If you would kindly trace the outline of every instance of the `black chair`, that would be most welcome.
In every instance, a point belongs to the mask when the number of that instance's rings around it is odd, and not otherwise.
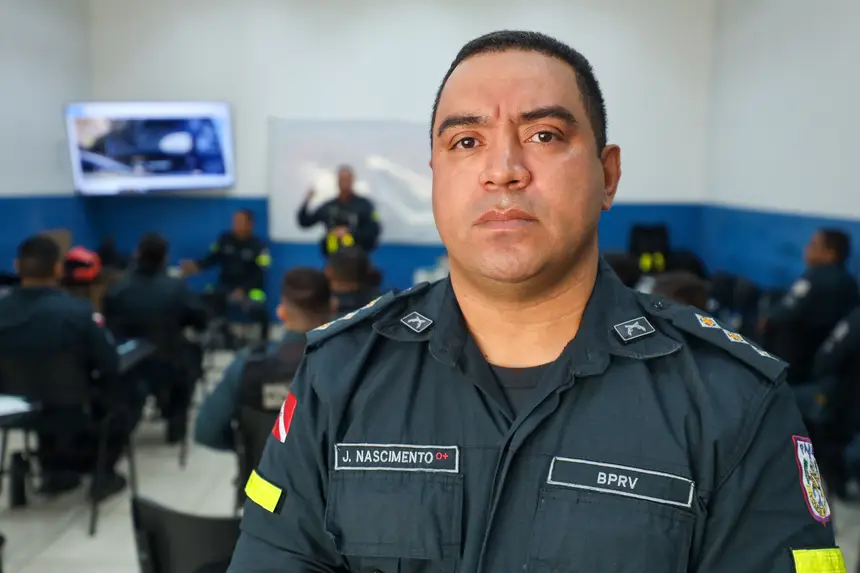
[[[123,419],[126,411],[117,407],[98,422],[91,417],[91,406],[98,397],[94,392],[90,372],[73,352],[62,352],[51,355],[39,353],[28,354],[0,355],[0,393],[20,396],[39,406],[40,410],[35,416],[27,418],[26,426],[16,428],[29,432],[55,428],[70,416],[93,425],[89,428],[98,438],[95,468],[91,484],[91,497],[90,535],[96,534],[99,505],[99,497],[97,493],[107,473],[106,461],[108,440],[114,424]],[[130,438],[125,444],[129,467],[129,482],[132,492],[136,492],[136,470]],[[3,428],[2,442],[4,449],[0,458],[0,465],[5,466],[6,433],[13,428]],[[28,451],[28,467],[33,468],[32,451]]]
[[[178,512],[148,500],[136,496],[131,500],[132,519],[141,573],[194,573],[198,571],[219,569],[225,573],[240,533],[240,517],[217,518],[198,516]]]
[[[236,510],[240,510],[245,500],[244,487],[252,472],[257,466],[262,455],[269,437],[272,433],[272,429],[277,415],[276,413],[257,410],[243,405],[239,411],[235,425],[236,447],[238,466],[238,474],[236,484]]]

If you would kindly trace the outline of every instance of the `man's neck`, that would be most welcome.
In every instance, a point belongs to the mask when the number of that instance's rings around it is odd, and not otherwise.
[[[336,294],[350,294],[360,292],[362,288],[362,285],[355,283],[335,281],[331,281],[331,291]]]
[[[558,280],[546,285],[518,285],[514,288],[499,288],[488,294],[485,289],[461,279],[453,266],[451,274],[452,285],[469,330],[489,363],[505,367],[533,367],[554,361],[578,332],[583,314],[596,280],[598,261],[597,250],[582,258],[571,270]]]
[[[284,322],[284,326],[287,331],[298,333],[306,333],[319,327],[328,322],[328,318],[320,317],[313,317],[301,318],[297,317],[288,323]]]
[[[343,203],[348,201],[352,198],[353,194],[354,193],[350,190],[346,191],[340,191],[338,197],[338,201]]]

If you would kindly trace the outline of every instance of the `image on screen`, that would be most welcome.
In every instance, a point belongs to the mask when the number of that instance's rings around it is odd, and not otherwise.
[[[229,108],[224,104],[188,103],[93,103],[68,106],[66,121],[76,189],[83,194],[111,194],[160,190],[207,189],[228,187],[234,184],[232,139],[230,135]]]

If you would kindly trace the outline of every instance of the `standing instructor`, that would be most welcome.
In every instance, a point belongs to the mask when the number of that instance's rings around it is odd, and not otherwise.
[[[450,279],[383,297],[360,311],[309,333],[307,353],[256,472],[248,482],[249,500],[230,572],[428,572],[763,573],[845,571],[840,551],[834,548],[829,512],[813,452],[784,376],[785,364],[695,310],[627,289],[599,257],[597,230],[601,212],[611,207],[620,177],[620,149],[607,143],[604,100],[587,59],[568,46],[538,33],[505,31],[480,37],[462,48],[442,83],[432,121],[433,208],[438,228],[450,258]]]

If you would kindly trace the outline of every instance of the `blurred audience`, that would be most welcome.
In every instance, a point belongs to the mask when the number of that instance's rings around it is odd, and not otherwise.
[[[89,403],[57,409],[47,406],[36,424],[39,444],[38,456],[43,475],[42,491],[47,494],[57,494],[78,487],[82,475],[95,472],[99,435],[96,429],[119,404],[122,394],[119,387],[119,358],[112,335],[104,326],[104,321],[87,300],[75,297],[58,288],[64,271],[59,246],[49,237],[35,236],[24,241],[19,247],[15,267],[20,279],[20,285],[0,299],[0,362],[7,375],[17,368],[20,360],[51,360],[67,354],[79,360],[80,375],[92,376],[92,395]],[[106,451],[107,476],[93,493],[100,498],[123,490],[127,481],[114,470],[131,428],[121,419],[109,427]]]
[[[334,312],[340,316],[357,310],[369,303],[376,297],[376,290],[368,286],[368,275],[370,264],[367,254],[359,247],[348,247],[331,254],[326,264],[325,273],[329,280],[334,302]]]
[[[771,313],[762,320],[763,344],[767,350],[789,362],[788,382],[792,384],[802,383],[811,380],[814,355],[836,324],[860,303],[860,292],[856,281],[845,267],[851,250],[850,239],[846,233],[835,229],[821,229],[813,235],[805,250],[805,261],[807,269],[791,288],[789,292]]]
[[[603,255],[604,259],[616,273],[624,285],[630,288],[635,288],[643,276],[643,272],[640,268],[639,262],[631,255],[627,253],[616,252],[614,253],[607,253]]]
[[[157,347],[155,354],[138,367],[137,372],[144,378],[146,385],[144,395],[151,393],[155,395],[162,415],[167,421],[167,441],[172,444],[184,439],[194,383],[199,377],[203,352],[184,338],[183,331],[187,326],[202,332],[207,326],[207,312],[200,298],[189,290],[183,280],[166,275],[168,242],[158,234],[150,233],[143,237],[138,246],[134,268],[117,284],[108,291],[104,301],[104,312],[109,328],[120,339],[145,338]]]
[[[222,450],[232,450],[234,446],[233,423],[240,406],[247,406],[255,410],[276,413],[284,402],[293,377],[302,359],[306,343],[305,333],[328,322],[332,314],[332,295],[328,280],[323,272],[310,268],[296,268],[287,272],[283,278],[280,303],[276,311],[284,327],[284,334],[280,342],[260,344],[240,351],[225,371],[222,379],[204,401],[198,413],[195,430],[195,440],[206,447]]]

